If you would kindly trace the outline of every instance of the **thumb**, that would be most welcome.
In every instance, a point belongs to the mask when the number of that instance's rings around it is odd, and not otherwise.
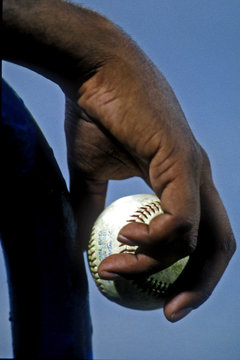
[[[99,181],[92,179],[86,179],[81,175],[71,174],[70,187],[70,192],[71,200],[74,212],[77,225],[77,247],[82,251],[87,249],[91,230],[95,220],[98,216],[104,209],[107,189],[107,181]]]

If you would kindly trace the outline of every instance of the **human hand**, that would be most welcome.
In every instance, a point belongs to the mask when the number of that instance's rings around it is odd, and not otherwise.
[[[165,316],[172,321],[178,320],[192,308],[199,306],[211,293],[221,276],[234,252],[236,246],[227,215],[212,180],[208,158],[193,136],[175,96],[165,79],[149,60],[122,31],[105,18],[96,13],[67,2],[55,0],[27,1],[8,0],[3,2],[3,23],[5,33],[3,51],[4,59],[28,67],[55,82],[61,87],[67,96],[66,127],[72,198],[80,225],[81,236],[86,238],[92,223],[97,215],[103,208],[108,180],[139,176],[143,178],[161,200],[162,207],[165,213],[157,217],[147,226],[143,224],[130,224],[121,230],[118,241],[137,244],[141,250],[137,255],[115,255],[105,260],[99,267],[100,276],[107,279],[114,278],[116,274],[127,277],[133,277],[152,273],[170,265],[181,257],[190,254],[191,258],[186,270],[177,283],[172,298],[165,305]]]
[[[186,269],[175,285],[164,309],[166,318],[171,321],[179,320],[201,304],[209,297],[224,271],[235,249],[235,242],[226,212],[213,183],[209,161],[207,156],[194,137],[186,121],[183,113],[168,83],[153,65],[141,54],[128,62],[118,58],[113,58],[98,69],[95,75],[80,87],[77,104],[71,101],[67,103],[66,129],[68,142],[68,151],[72,185],[71,192],[79,215],[81,236],[83,227],[89,230],[94,219],[103,208],[108,179],[122,179],[134,176],[141,176],[160,199],[164,214],[153,219],[149,226],[144,224],[134,223],[125,226],[119,233],[118,240],[126,244],[138,245],[140,250],[137,255],[127,254],[113,255],[104,260],[99,268],[99,275],[104,279],[113,279],[119,276],[132,278],[156,272],[170,265],[186,255],[190,255],[190,260]]]

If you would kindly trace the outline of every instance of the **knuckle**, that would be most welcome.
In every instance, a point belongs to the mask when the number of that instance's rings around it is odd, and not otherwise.
[[[200,147],[202,162],[209,170],[211,168],[209,156],[208,155],[204,148]]]
[[[233,256],[237,249],[237,244],[235,239],[233,235],[231,238],[231,239],[230,243],[228,247],[230,255]]]
[[[202,183],[207,184],[210,188],[211,186],[214,192],[215,188],[213,181],[212,176],[212,174],[211,163],[208,155],[205,150],[201,147],[202,168]]]
[[[223,244],[221,244],[221,249],[226,255],[229,260],[230,260],[232,256],[233,256],[236,251],[237,247],[236,241],[233,234],[230,234]]]
[[[178,219],[177,234],[178,232],[178,239],[180,239],[179,245],[181,248],[181,252],[184,256],[192,254],[195,250],[197,246],[197,234],[196,234],[194,222],[191,220],[182,219]]]
[[[182,241],[181,244],[181,255],[184,256],[188,256],[192,254],[196,250],[197,244],[197,238],[193,236],[184,236]]]
[[[185,243],[185,250],[187,254],[188,255],[192,254],[195,250],[197,246],[197,238],[195,237],[189,237]]]
[[[193,225],[193,221],[184,217],[178,216],[175,221],[176,221],[176,229],[180,234],[184,234],[190,232],[192,230],[194,223]]]
[[[212,294],[214,289],[212,285],[209,282],[209,285],[208,283],[202,292],[201,295],[201,304],[205,302],[205,301],[209,299]]]
[[[192,142],[191,151],[189,153],[189,162],[193,165],[191,166],[195,167],[201,163],[202,155],[202,149],[200,145],[196,142]]]

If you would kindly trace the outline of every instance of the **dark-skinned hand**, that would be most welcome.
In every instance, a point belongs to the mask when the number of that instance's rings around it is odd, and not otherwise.
[[[235,241],[225,209],[213,182],[208,157],[194,137],[175,96],[167,82],[161,74],[142,53],[137,53],[129,63],[119,57],[112,57],[99,66],[95,74],[80,87],[75,100],[66,99],[66,131],[68,147],[68,156],[71,179],[71,192],[79,227],[79,237],[87,242],[93,221],[104,207],[108,179],[123,179],[135,176],[142,177],[160,199],[164,214],[158,216],[151,221],[150,225],[132,223],[122,228],[118,236],[120,242],[131,245],[138,245],[141,250],[136,255],[128,254],[116,254],[105,259],[99,266],[99,276],[104,279],[114,279],[119,276],[133,278],[153,273],[169,266],[181,258],[190,255],[190,260],[185,270],[176,283],[164,307],[164,312],[167,319],[173,322],[179,320],[203,303],[210,295],[221,277],[235,249]]]

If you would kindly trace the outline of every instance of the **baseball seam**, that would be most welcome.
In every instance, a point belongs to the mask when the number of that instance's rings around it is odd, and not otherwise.
[[[132,280],[132,283],[142,292],[150,294],[158,297],[164,294],[170,284],[164,283],[149,276],[144,279],[138,280]],[[146,223],[152,216],[160,214],[161,210],[160,201],[153,201],[148,204],[141,206],[131,215],[130,215],[128,220],[126,220],[127,223],[131,223],[135,222]],[[90,238],[88,254],[88,261],[91,272],[94,279],[99,289],[103,293],[105,293],[105,289],[101,280],[98,274],[98,269],[96,261],[97,260],[96,253],[96,247],[94,243],[95,233],[95,227],[93,227]],[[130,246],[123,244],[119,244],[122,249],[119,253],[135,254],[137,246]]]
[[[96,248],[94,243],[95,231],[95,227],[93,227],[90,237],[89,247],[87,257],[88,255],[88,261],[91,272],[92,275],[98,287],[103,294],[105,291],[104,287],[100,278],[98,274],[98,269],[96,261],[97,260],[96,255]]]

